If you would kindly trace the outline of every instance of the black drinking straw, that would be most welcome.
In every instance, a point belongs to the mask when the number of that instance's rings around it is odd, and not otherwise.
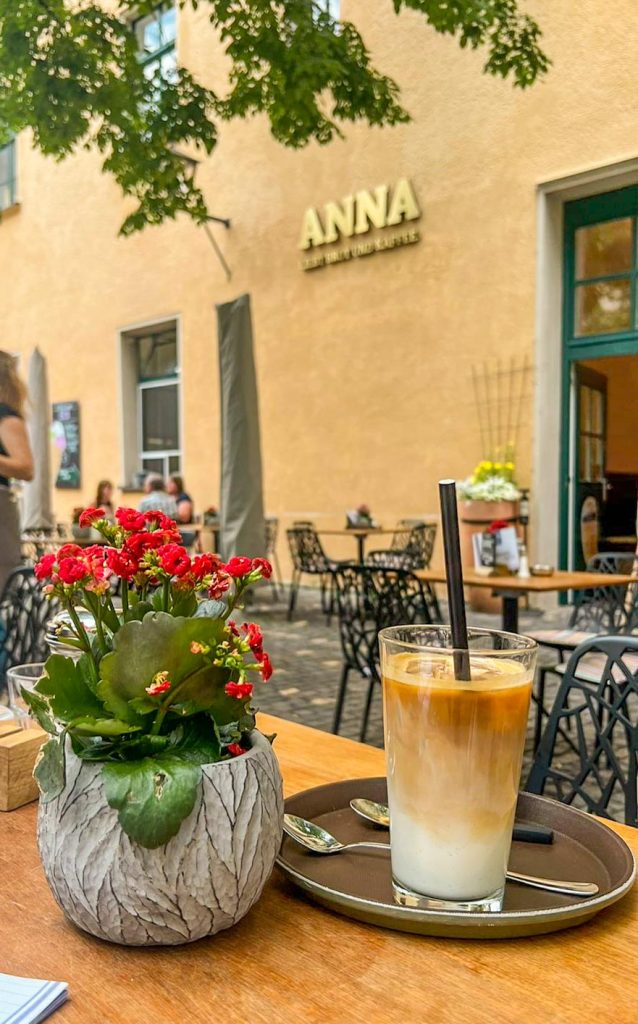
[[[439,484],[440,504],[441,508],[448,598],[452,640],[454,651],[454,672],[456,680],[467,681],[471,679],[466,618],[463,590],[463,580],[460,549],[456,486],[454,480],[441,480]]]

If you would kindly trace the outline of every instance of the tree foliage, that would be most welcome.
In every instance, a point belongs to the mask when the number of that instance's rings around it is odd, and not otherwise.
[[[344,124],[362,120],[374,125],[393,125],[410,119],[401,105],[398,84],[375,68],[361,35],[351,22],[335,23],[316,0],[178,0],[180,7],[203,8],[219,36],[228,59],[227,89],[218,95],[181,66],[168,80],[147,78],[139,60],[130,20],[153,11],[157,0],[121,0],[116,7],[87,0],[0,0],[0,139],[30,128],[36,148],[60,160],[82,147],[100,151],[104,169],[137,204],[121,228],[125,235],[184,211],[200,224],[209,217],[205,202],[183,157],[184,151],[211,154],[217,142],[220,125],[227,120],[265,113],[275,139],[288,147],[303,147],[312,140],[324,145],[342,133]],[[540,27],[518,8],[518,0],[387,0],[398,15],[404,7],[421,13],[436,32],[454,34],[462,47],[486,49],[485,72],[510,78],[523,89],[545,73],[549,62],[540,47]]]

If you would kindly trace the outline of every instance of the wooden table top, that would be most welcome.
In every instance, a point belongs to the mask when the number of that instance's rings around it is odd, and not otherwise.
[[[638,1019],[634,980],[638,967],[638,887],[622,901],[582,927],[540,938],[483,942],[410,936],[351,921],[307,902],[276,870],[260,901],[239,925],[213,938],[186,946],[149,950],[119,947],[93,939],[67,923],[49,892],[38,859],[35,841],[36,804],[0,816],[0,941],[2,972],[69,982],[70,1001],[52,1017],[52,1024],[206,1024],[219,1020],[255,1024],[399,1024],[426,1021],[430,1024],[591,1024],[610,1021],[627,1024]],[[286,794],[338,779],[384,774],[383,751],[284,721],[261,716],[261,729],[278,733],[275,745],[284,776]],[[612,824],[634,850],[638,855],[638,830]]]
[[[391,534],[396,531],[393,529],[386,529],[379,526],[340,528],[336,529],[332,528],[319,528],[316,532],[320,535],[345,536],[365,536],[373,534]]]
[[[485,576],[477,573],[473,570],[466,570],[464,574],[464,585],[487,588],[497,591],[504,591],[525,593],[530,592],[544,592],[576,590],[627,585],[638,582],[638,578],[630,575],[555,570],[551,576],[531,576],[527,579],[516,576]],[[416,570],[415,575],[422,580],[433,583],[446,583],[445,569]]]

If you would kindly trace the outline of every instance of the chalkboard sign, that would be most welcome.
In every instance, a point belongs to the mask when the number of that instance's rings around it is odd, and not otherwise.
[[[72,401],[53,403],[52,432],[54,445],[60,451],[60,461],[55,484],[56,488],[67,489],[77,489],[81,488],[79,402]]]

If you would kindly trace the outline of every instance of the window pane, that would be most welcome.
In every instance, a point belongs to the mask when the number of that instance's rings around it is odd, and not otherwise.
[[[181,466],[181,456],[176,455],[168,457],[168,470],[169,474],[174,473],[179,473]]]
[[[7,185],[0,184],[0,210],[6,209],[13,204],[13,188],[11,184],[5,184]]]
[[[177,344],[175,330],[149,335],[138,340],[138,379],[142,381],[173,376],[177,374]]]
[[[591,391],[589,387],[581,385],[579,392],[579,430],[582,432],[591,432]]]
[[[591,397],[592,412],[591,425],[592,432],[602,436],[604,429],[604,405],[602,392],[596,390],[592,390]]]
[[[159,387],[141,389],[142,414],[142,447],[144,451],[149,452],[175,449],[179,449],[178,410],[178,388],[177,384]]]
[[[579,439],[579,477],[580,481],[589,481],[592,479],[591,464],[591,438],[587,435],[581,435]]]
[[[176,15],[176,8],[171,5],[166,7],[160,14],[160,29],[161,45],[163,46],[175,41],[177,32]]]
[[[143,470],[145,475],[149,473],[156,473],[164,477],[164,458],[152,459],[145,458],[142,461]]]
[[[630,270],[632,265],[632,218],[624,218],[581,228],[576,231],[576,278],[580,279],[607,275]]]
[[[592,480],[598,482],[602,481],[604,476],[604,449],[602,439],[592,439],[591,445],[592,455]]]
[[[630,285],[629,278],[620,280],[600,282],[593,284],[577,286],[575,292],[575,335],[580,336],[600,334],[625,330],[630,327],[631,304]]]
[[[13,154],[14,142],[10,143],[0,148],[0,184],[6,184],[12,181],[13,175]]]

